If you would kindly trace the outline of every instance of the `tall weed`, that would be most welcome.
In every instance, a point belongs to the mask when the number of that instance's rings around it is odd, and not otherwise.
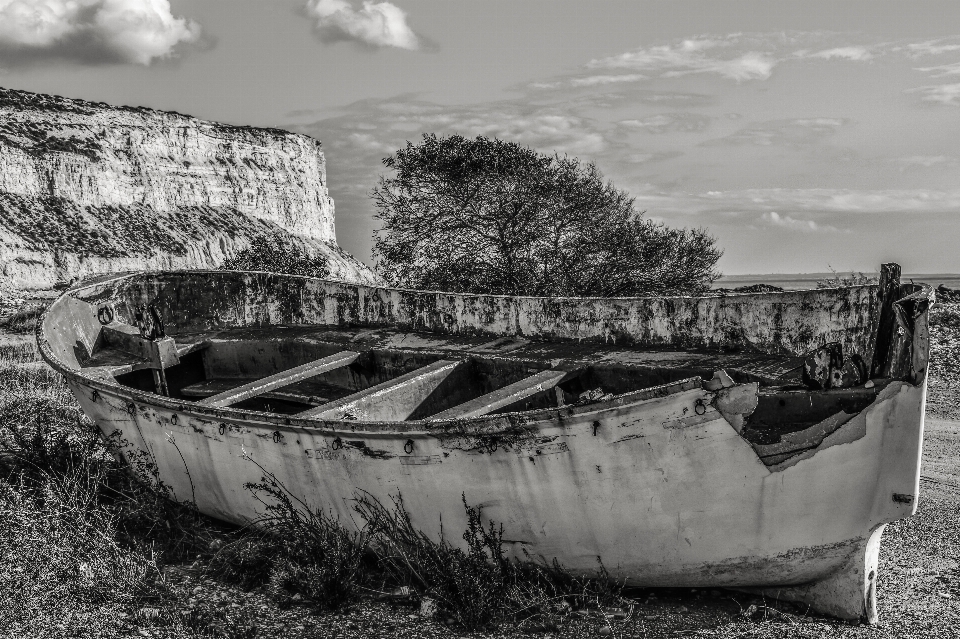
[[[366,521],[371,546],[378,556],[381,566],[398,584],[410,586],[436,601],[439,615],[454,620],[464,628],[475,629],[499,624],[506,621],[531,622],[543,627],[554,627],[570,609],[577,607],[611,605],[621,600],[622,585],[612,580],[601,563],[601,580],[575,578],[556,562],[537,561],[528,556],[523,560],[509,559],[504,552],[502,526],[490,521],[484,526],[481,507],[470,506],[462,497],[468,524],[462,536],[466,548],[451,543],[442,536],[436,541],[413,526],[400,496],[396,496],[391,510],[365,493],[356,499],[355,510]]]
[[[334,517],[311,508],[295,496],[270,473],[266,473],[260,482],[246,486],[265,506],[265,513],[256,526],[219,551],[210,562],[211,574],[247,587],[265,586],[276,600],[284,602],[298,594],[320,609],[336,609],[354,601],[358,598],[371,570],[367,536],[363,530],[350,530]]]

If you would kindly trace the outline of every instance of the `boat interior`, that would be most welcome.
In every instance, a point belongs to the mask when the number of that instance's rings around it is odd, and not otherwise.
[[[386,326],[288,325],[221,326],[199,330],[182,322],[166,322],[157,310],[144,303],[121,319],[96,300],[70,299],[72,316],[83,315],[89,339],[75,339],[70,356],[81,373],[130,388],[202,405],[308,419],[383,422],[468,419],[489,415],[603,403],[646,391],[653,397],[674,391],[678,382],[696,377],[707,383],[722,370],[731,384],[757,383],[758,403],[740,433],[756,447],[767,447],[771,464],[780,460],[780,444],[838,414],[853,415],[867,407],[895,374],[881,366],[858,372],[854,383],[810,383],[810,355],[736,350],[626,345],[594,340],[540,340],[516,335],[448,334]],[[844,362],[831,360],[829,368],[838,376]]]

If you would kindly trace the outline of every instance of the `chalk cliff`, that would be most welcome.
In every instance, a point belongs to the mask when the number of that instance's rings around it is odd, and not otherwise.
[[[327,190],[324,158],[319,140],[281,130],[233,126],[140,107],[121,107],[0,88],[0,284],[22,288],[45,288],[62,281],[94,273],[136,269],[214,267],[248,245],[252,238],[268,233],[278,234],[329,261],[332,278],[375,284],[377,278],[367,267],[336,246],[333,202]]]

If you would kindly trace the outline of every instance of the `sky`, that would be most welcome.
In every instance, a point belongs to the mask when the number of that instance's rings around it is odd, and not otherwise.
[[[426,133],[491,136],[595,163],[607,178],[634,197],[637,210],[670,226],[707,228],[725,252],[718,266],[726,274],[876,270],[881,262],[896,261],[911,273],[960,272],[960,2],[822,0],[782,1],[666,0],[391,0],[0,0],[0,86],[119,104],[149,106],[231,123],[284,128],[314,136],[323,144],[340,245],[368,263],[376,221],[369,194],[385,170],[380,160]]]

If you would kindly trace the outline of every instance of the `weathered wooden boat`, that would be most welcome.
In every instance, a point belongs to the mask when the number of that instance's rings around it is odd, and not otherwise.
[[[914,514],[917,503],[928,353],[927,310],[933,299],[929,287],[899,283],[899,266],[884,265],[880,285],[805,291],[664,298],[572,299],[466,295],[377,288],[259,272],[156,272],[99,277],[72,288],[53,303],[37,326],[42,357],[65,376],[84,410],[105,434],[129,442],[128,456],[149,455],[178,500],[191,500],[206,514],[241,524],[258,518],[262,507],[243,486],[269,472],[306,503],[350,521],[351,502],[361,490],[387,504],[399,492],[416,527],[457,542],[465,520],[461,497],[506,528],[512,553],[555,558],[574,573],[595,574],[601,564],[631,585],[744,588],[809,604],[812,610],[842,618],[875,621],[878,549],[885,524]]]

